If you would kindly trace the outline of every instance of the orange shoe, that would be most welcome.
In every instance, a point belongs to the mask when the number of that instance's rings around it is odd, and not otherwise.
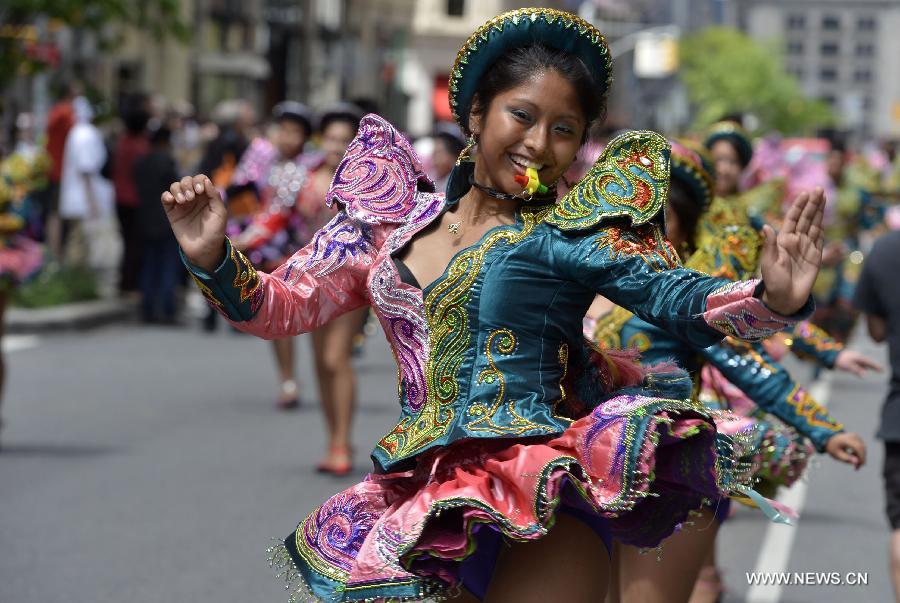
[[[328,456],[317,465],[316,472],[330,474],[336,476],[345,476],[349,474],[353,471],[352,460],[352,454],[349,448],[331,446],[329,450]]]

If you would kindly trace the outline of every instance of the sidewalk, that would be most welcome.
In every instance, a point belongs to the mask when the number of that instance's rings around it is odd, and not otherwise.
[[[32,309],[11,307],[6,310],[5,332],[11,334],[24,334],[54,332],[64,330],[81,330],[115,322],[128,321],[136,315],[137,302],[122,299],[113,299],[109,300],[99,300],[60,305],[46,308]]]

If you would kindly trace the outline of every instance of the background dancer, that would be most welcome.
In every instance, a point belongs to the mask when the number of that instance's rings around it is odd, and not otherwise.
[[[314,359],[320,395],[320,402],[326,422],[328,437],[327,454],[317,467],[319,471],[336,475],[346,475],[352,471],[351,431],[356,397],[356,376],[352,364],[352,352],[355,339],[368,315],[368,308],[360,308],[338,317],[312,332]],[[310,174],[298,200],[298,209],[304,221],[304,239],[308,240],[335,215],[336,209],[326,204],[326,196],[336,169],[348,146],[356,134],[362,114],[360,108],[348,103],[339,103],[325,110],[318,118],[318,135],[322,154],[318,162],[310,166]]]
[[[237,248],[245,252],[257,268],[272,270],[304,244],[304,219],[296,208],[298,196],[308,177],[307,158],[303,156],[304,147],[312,131],[312,116],[304,104],[285,100],[274,108],[273,113],[277,125],[273,143],[263,137],[257,137],[243,155],[228,190],[230,197],[248,187],[254,190],[259,200],[259,208],[251,217],[234,220],[228,227]],[[293,337],[275,338],[273,345],[280,385],[277,407],[283,410],[295,409],[300,405],[299,388],[297,381]]]

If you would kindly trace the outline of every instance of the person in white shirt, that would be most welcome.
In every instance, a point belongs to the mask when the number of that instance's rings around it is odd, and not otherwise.
[[[101,171],[107,159],[107,152],[101,132],[92,122],[94,114],[89,102],[82,96],[73,101],[75,124],[67,136],[63,156],[59,212],[63,220],[63,259],[69,265],[87,265],[96,272],[98,293],[104,298],[114,295],[117,280],[115,270],[121,250],[121,242],[114,216],[114,194],[112,183],[101,175]]]

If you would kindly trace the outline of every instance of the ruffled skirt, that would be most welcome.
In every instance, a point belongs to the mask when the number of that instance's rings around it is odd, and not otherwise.
[[[527,541],[540,538],[550,530],[559,511],[573,513],[596,531],[637,547],[653,547],[673,532],[694,508],[728,493],[746,479],[741,465],[731,460],[745,453],[734,449],[736,440],[717,432],[711,414],[686,401],[649,397],[634,389],[606,401],[554,438],[518,440],[466,440],[419,456],[415,470],[401,473],[375,474],[331,498],[305,518],[283,544],[271,549],[272,564],[281,570],[295,601],[426,600],[463,585],[473,592],[484,590],[501,541]]]

